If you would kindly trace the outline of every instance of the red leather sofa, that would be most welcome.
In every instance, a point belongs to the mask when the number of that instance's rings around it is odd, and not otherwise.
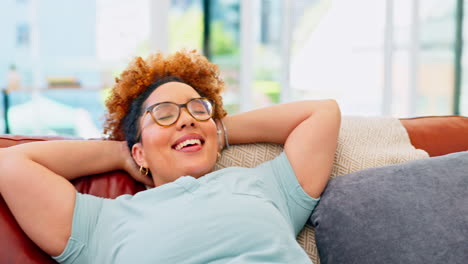
[[[438,156],[456,152],[468,150],[468,117],[456,116],[432,116],[430,117],[424,117],[401,119],[403,125],[407,131],[414,147],[427,151],[430,156]],[[21,229],[16,222],[5,203],[0,195],[0,263],[19,263],[23,264],[36,263],[56,263],[52,258],[45,253],[32,242]],[[87,193],[103,197],[114,198],[122,194],[134,194],[145,189],[143,185],[136,182],[123,171],[116,171],[108,173],[81,178],[72,182],[77,190],[83,193]],[[15,145],[34,141],[55,140],[66,139],[59,137],[37,137],[13,135],[0,135],[0,147],[9,147]]]

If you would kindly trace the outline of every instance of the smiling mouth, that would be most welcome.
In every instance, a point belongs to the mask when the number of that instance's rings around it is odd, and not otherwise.
[[[198,139],[189,139],[174,145],[171,147],[177,151],[186,150],[190,150],[195,151],[201,149],[201,148],[204,144],[205,143],[204,140]]]

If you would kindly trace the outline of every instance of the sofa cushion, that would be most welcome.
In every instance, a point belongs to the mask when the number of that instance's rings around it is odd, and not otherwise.
[[[460,116],[428,116],[424,117],[401,119],[402,124],[403,124],[408,132],[411,142],[416,148],[423,149],[431,156],[438,156],[456,152],[468,150],[468,117]]]
[[[330,181],[320,201],[310,218],[315,228],[315,237],[321,263],[465,263],[468,257],[468,152],[460,152],[443,156],[423,159],[400,164],[368,169],[335,178]]]
[[[367,168],[399,163],[405,162],[417,159],[425,158],[429,156],[425,150],[416,148],[411,144],[409,136],[406,129],[398,119],[389,117],[360,117],[346,116],[342,118],[338,139],[338,143],[334,163],[331,174],[332,178],[337,176],[346,174]]]

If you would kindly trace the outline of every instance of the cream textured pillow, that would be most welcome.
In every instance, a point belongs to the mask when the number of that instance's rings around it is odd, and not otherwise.
[[[422,150],[415,149],[411,144],[406,130],[398,119],[394,118],[368,117],[343,117],[340,131],[335,159],[332,171],[332,177],[346,174],[368,168],[400,163],[428,157],[428,154]],[[276,144],[262,143],[255,144],[235,145],[228,150],[224,150],[215,167],[215,170],[227,167],[237,166],[246,167],[254,167],[279,155],[283,150],[282,146]],[[297,238],[298,242],[304,249],[314,263],[318,264],[319,260],[315,243],[314,230],[308,223]]]

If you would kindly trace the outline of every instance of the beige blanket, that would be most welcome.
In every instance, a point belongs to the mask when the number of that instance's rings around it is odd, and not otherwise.
[[[338,145],[332,172],[332,177],[346,174],[367,168],[405,162],[417,159],[429,157],[425,151],[416,149],[411,145],[408,135],[405,129],[398,119],[393,118],[371,117],[343,117],[338,141]],[[215,169],[217,169],[234,166],[254,167],[268,160],[272,159],[281,153],[283,149],[280,145],[272,144],[260,143],[256,144],[239,145],[233,146],[228,150],[223,151],[221,158],[217,162]],[[305,250],[314,263],[318,264],[319,260],[315,243],[314,230],[308,223],[297,238],[298,242]]]

